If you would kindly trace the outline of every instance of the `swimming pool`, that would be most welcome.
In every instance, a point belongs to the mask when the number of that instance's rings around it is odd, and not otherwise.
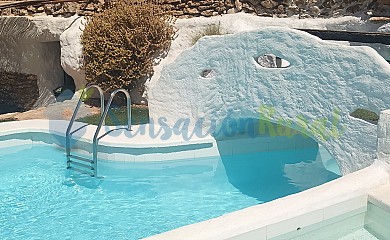
[[[41,238],[52,239],[56,238],[69,239],[139,239],[190,224],[202,221],[301,191],[339,177],[336,171],[328,171],[333,168],[323,165],[322,149],[314,148],[254,153],[220,157],[205,157],[201,158],[154,162],[123,162],[99,161],[99,172],[105,178],[95,179],[79,175],[73,175],[65,170],[65,157],[63,149],[53,145],[35,144],[2,148],[0,155],[0,191],[1,195],[0,204],[0,239],[37,239]],[[298,168],[303,173],[297,174]]]

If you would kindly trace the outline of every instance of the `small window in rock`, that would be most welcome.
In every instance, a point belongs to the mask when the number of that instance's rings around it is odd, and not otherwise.
[[[351,113],[350,112],[350,116],[360,119],[361,119],[370,123],[377,124],[379,119],[379,115],[372,111],[364,109],[359,108],[357,109]]]
[[[290,62],[289,62],[286,60],[276,56],[272,54],[265,54],[256,58],[255,57],[256,62],[261,66],[267,68],[286,68],[290,66]]]
[[[203,70],[201,74],[201,77],[206,78],[211,78],[215,76],[216,74],[216,72],[214,70],[210,69],[205,69],[207,70]]]

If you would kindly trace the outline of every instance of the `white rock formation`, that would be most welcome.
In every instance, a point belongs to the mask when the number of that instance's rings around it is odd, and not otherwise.
[[[258,30],[265,27],[274,26],[294,28],[305,29],[319,29],[338,30],[361,31],[367,31],[371,32],[375,31],[382,25],[368,21],[363,21],[359,18],[350,16],[344,17],[325,19],[321,18],[313,19],[300,19],[292,17],[290,18],[276,18],[260,17],[250,14],[239,13],[235,14],[227,14],[220,16],[205,18],[200,17],[187,19],[178,19],[176,22],[175,27],[179,30],[172,44],[168,54],[160,63],[160,64],[154,67],[155,72],[151,80],[146,83],[146,88],[149,89],[158,81],[163,66],[172,62],[182,51],[191,47],[193,36],[209,25],[212,24],[220,25],[222,31],[230,34],[235,33]]]
[[[65,18],[45,17],[36,17],[32,18],[20,17],[2,17],[0,20],[0,40],[1,44],[0,53],[0,70],[10,71],[23,73],[34,74],[38,76],[38,84],[40,97],[35,104],[36,107],[43,106],[55,102],[53,90],[63,85],[64,76],[60,56],[61,51],[59,42],[60,36],[65,29],[72,24],[76,17]]]
[[[328,43],[303,32],[282,28],[266,28],[261,31],[203,38],[193,47],[179,55],[174,62],[164,67],[160,78],[148,92],[150,113],[155,122],[161,117],[165,117],[168,124],[173,126],[180,118],[190,119],[189,125],[195,125],[196,120],[203,118],[207,121],[214,119],[220,127],[226,117],[239,118],[259,118],[259,107],[274,111],[273,116],[262,117],[274,122],[281,122],[287,125],[290,120],[296,129],[305,129],[308,134],[324,146],[336,159],[344,175],[370,165],[376,157],[377,127],[374,125],[348,115],[357,108],[369,109],[378,113],[390,107],[390,68],[387,62],[372,49],[367,47],[351,47]],[[270,69],[259,67],[254,58],[265,53],[272,53],[290,62],[291,67]],[[212,79],[203,79],[200,75],[204,69],[212,69],[217,73]]]
[[[383,165],[390,171],[390,109],[388,110],[382,111],[380,115],[380,119],[378,123],[378,162]]]
[[[390,33],[390,23],[386,23],[388,24],[385,24],[379,27],[377,31],[379,32]]]
[[[80,36],[82,27],[83,18],[75,16],[69,18],[51,17],[1,17],[0,22],[0,38],[2,45],[0,49],[0,69],[25,73],[37,74],[40,82],[40,99],[35,106],[41,106],[54,101],[53,90],[62,85],[63,77],[62,67],[75,81],[77,90],[81,88],[85,82],[82,65]],[[303,28],[343,30],[355,30],[374,31],[378,29],[379,24],[366,23],[355,17],[346,17],[330,19],[311,19],[301,20],[293,18],[281,19],[263,18],[247,14],[237,14],[208,18],[179,19],[175,25],[179,30],[177,37],[173,43],[167,57],[155,68],[155,74],[147,84],[146,89],[150,89],[159,78],[162,67],[166,64],[171,62],[185,49],[189,47],[193,33],[212,23],[216,24],[220,23],[222,29],[230,33],[259,29],[265,26],[285,26],[299,28]],[[133,98],[139,102],[146,101],[136,92],[132,91]],[[59,40],[61,44],[61,49],[57,49]],[[379,50],[383,51],[383,46]]]
[[[82,51],[81,36],[84,29],[84,25],[87,21],[83,17],[79,17],[62,33],[60,37],[61,51],[61,65],[67,74],[73,77],[76,86],[76,90],[81,89],[86,84],[85,77],[85,71],[83,67],[83,60]]]

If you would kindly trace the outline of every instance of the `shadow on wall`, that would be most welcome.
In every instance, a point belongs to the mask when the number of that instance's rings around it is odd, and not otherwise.
[[[63,85],[53,90],[53,92],[57,102],[61,102],[63,101],[72,99],[73,96],[75,92],[76,87],[74,81],[74,79],[64,71],[64,81]]]
[[[60,54],[60,45],[58,41],[52,42],[35,42],[35,40],[18,39],[14,37],[1,37],[0,42],[2,42],[3,46],[0,51],[0,71],[12,72],[36,75],[37,77],[37,87],[39,91],[39,96],[35,100],[34,108],[35,107],[45,106],[56,101],[53,91],[64,84],[64,72],[61,65]]]
[[[341,176],[340,170],[336,162],[325,149],[312,139],[299,133],[291,137],[281,136],[271,136],[268,134],[259,135],[256,137],[250,137],[247,132],[243,132],[232,137],[219,138],[217,141],[218,148],[221,155],[221,161],[216,171],[225,171],[229,182],[241,192],[262,202],[270,201],[281,197],[299,192],[322,184],[335,179]]]
[[[39,96],[37,81],[37,76],[30,74],[24,74],[13,72],[8,72],[0,71],[0,114],[8,113],[13,112],[17,112],[31,110]]]

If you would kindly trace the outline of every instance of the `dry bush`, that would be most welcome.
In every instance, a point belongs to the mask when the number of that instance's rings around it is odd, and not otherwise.
[[[143,90],[143,85],[146,80],[152,76],[154,60],[159,57],[167,51],[174,35],[173,22],[173,18],[167,15],[162,6],[155,1],[137,0],[126,0],[122,1],[118,1],[110,8],[88,19],[82,38],[84,61],[84,65],[86,72],[86,79],[88,83],[96,83],[106,91],[118,88],[124,88],[129,90],[136,87]]]
[[[202,31],[198,31],[192,38],[191,41],[192,45],[193,45],[201,38],[205,36],[222,35],[227,34],[227,32],[223,32],[219,21],[218,25],[216,24],[211,24],[207,26]]]

